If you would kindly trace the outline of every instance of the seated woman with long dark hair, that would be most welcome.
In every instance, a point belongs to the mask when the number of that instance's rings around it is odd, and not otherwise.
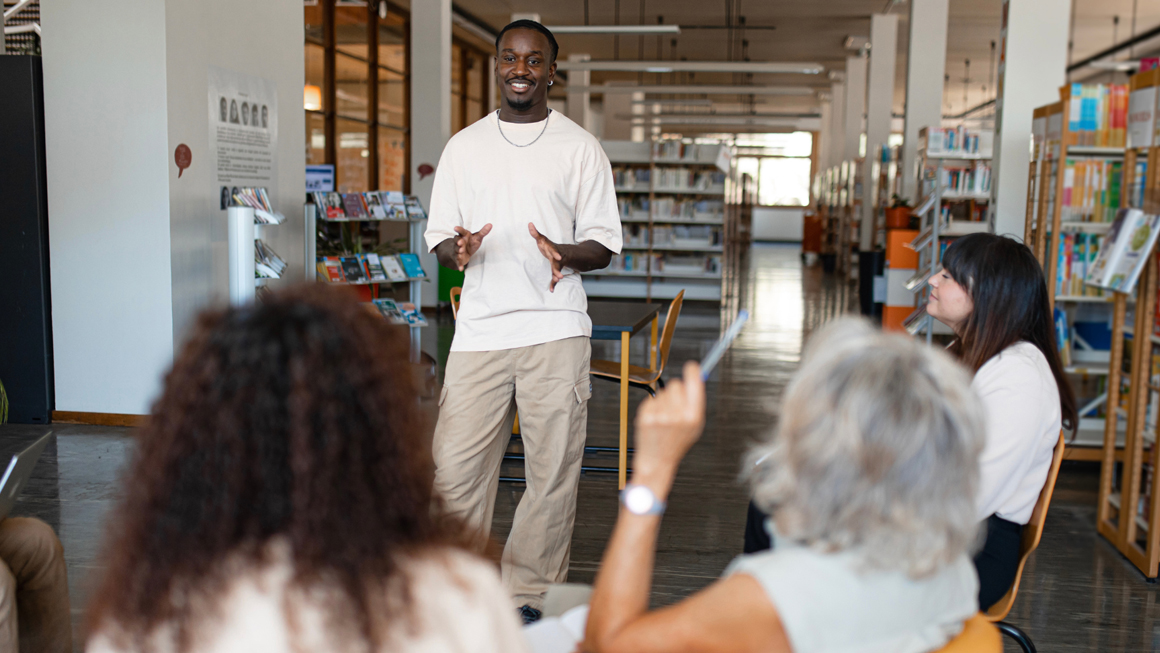
[[[1007,592],[1016,574],[1022,526],[1027,523],[1046,479],[1061,428],[1074,429],[1078,420],[1075,397],[1063,371],[1055,337],[1054,324],[1042,268],[1029,248],[1013,239],[989,234],[974,234],[954,240],[943,255],[943,269],[932,277],[927,313],[953,329],[957,337],[950,349],[974,375],[972,386],[982,401],[986,416],[987,441],[980,459],[981,482],[977,498],[978,519],[987,521],[987,540],[975,561],[980,580],[980,610],[986,610]]]
[[[106,542],[107,568],[90,604],[88,651],[234,652],[343,651],[504,652],[526,650],[514,612],[493,566],[460,548],[462,529],[441,516],[432,494],[432,464],[409,363],[409,339],[404,329],[388,325],[344,293],[318,287],[276,293],[264,304],[203,313],[167,377],[125,477],[123,495]]]

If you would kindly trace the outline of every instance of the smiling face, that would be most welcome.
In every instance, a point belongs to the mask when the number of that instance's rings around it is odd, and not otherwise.
[[[934,275],[929,281],[931,288],[927,304],[927,313],[936,319],[945,324],[957,333],[974,310],[974,303],[966,289],[952,278],[944,268]]]
[[[507,122],[531,122],[542,120],[547,114],[547,99],[549,82],[554,78],[556,64],[551,59],[551,46],[546,36],[533,29],[515,28],[505,33],[499,45],[495,70],[496,80],[504,100],[500,115]]]

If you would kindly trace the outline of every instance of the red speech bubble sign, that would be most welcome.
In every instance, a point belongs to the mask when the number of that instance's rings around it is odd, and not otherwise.
[[[424,163],[419,166],[417,170],[418,170],[421,180],[434,172],[434,168],[429,164]]]
[[[184,144],[179,144],[175,150],[174,156],[175,162],[179,170],[179,179],[186,168],[191,167],[192,155],[190,147],[183,143]]]

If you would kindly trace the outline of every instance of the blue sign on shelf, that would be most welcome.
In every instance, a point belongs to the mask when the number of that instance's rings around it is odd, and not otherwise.
[[[317,191],[331,192],[335,190],[335,166],[332,164],[321,164],[317,165],[308,165],[305,170],[306,192]]]

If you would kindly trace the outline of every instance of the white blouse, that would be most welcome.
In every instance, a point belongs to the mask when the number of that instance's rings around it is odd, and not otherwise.
[[[407,622],[387,623],[388,638],[378,651],[399,653],[528,653],[514,607],[494,566],[467,552],[456,550],[434,551],[406,564],[411,596]],[[348,641],[336,640],[318,603],[327,601],[327,590],[309,592],[313,601],[301,601],[301,592],[288,592],[293,572],[285,546],[273,545],[274,561],[263,568],[240,574],[222,594],[217,617],[195,629],[192,653],[290,653],[298,651],[321,653],[348,649]],[[111,636],[117,630],[106,625],[87,642],[87,653],[138,653],[132,642],[122,642]],[[165,624],[149,637],[152,650],[164,653],[174,651],[173,628]],[[387,591],[387,603],[394,603],[398,593]],[[291,617],[297,628],[288,626]]]
[[[986,443],[980,459],[980,484],[977,499],[977,516],[981,522],[993,514],[1018,524],[1027,524],[1046,479],[1061,428],[1061,409],[1058,388],[1044,355],[1031,343],[1020,341],[988,360],[976,373],[972,386],[984,404],[986,427]]]

